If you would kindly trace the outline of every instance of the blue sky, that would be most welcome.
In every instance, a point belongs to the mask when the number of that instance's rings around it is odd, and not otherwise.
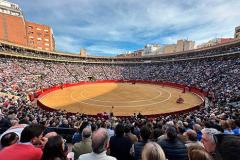
[[[187,39],[195,40],[197,44],[204,42],[217,37],[233,37],[234,33],[234,28],[240,24],[240,11],[239,13],[240,4],[240,0],[10,0],[11,2],[19,4],[22,9],[27,20],[44,24],[49,25],[53,28],[56,42],[56,49],[62,51],[79,53],[80,48],[85,48],[92,55],[101,55],[110,56],[118,54],[125,51],[132,51],[144,47],[145,44],[150,43],[169,44],[176,43],[177,39]]]

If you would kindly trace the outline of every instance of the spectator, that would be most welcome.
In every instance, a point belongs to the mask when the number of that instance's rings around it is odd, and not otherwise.
[[[137,136],[132,133],[133,128],[134,129],[132,125],[131,124],[127,124],[124,129],[125,134],[124,135],[126,138],[130,140],[132,144],[136,143],[138,140]]]
[[[114,134],[115,134],[110,122],[107,121],[106,124],[107,129],[109,138],[112,138],[110,137],[114,136]]]
[[[64,152],[64,141],[62,137],[58,135],[57,136],[53,136],[49,138],[45,146],[44,145],[43,154],[41,160],[67,160],[66,156]]]
[[[214,160],[212,156],[206,151],[205,150],[204,148],[198,145],[192,145],[194,146],[189,146],[188,150],[188,154],[189,160]]]
[[[135,145],[134,143],[131,151],[134,156],[134,159],[137,160],[141,160],[141,156],[142,150],[146,143],[148,143],[150,138],[151,133],[148,127],[144,126],[143,126],[140,131],[140,141],[135,143]]]
[[[212,155],[213,157],[215,156],[216,142],[214,139],[214,135],[218,134],[222,133],[221,132],[215,129],[211,128],[204,128],[202,131],[202,140],[201,140],[204,146],[204,147],[208,153]]]
[[[57,133],[53,131],[54,132],[50,132],[44,135],[44,137],[48,139],[48,138],[53,137],[59,135]]]
[[[142,160],[166,160],[164,152],[162,149],[157,143],[153,142],[149,142],[146,144],[145,145],[142,152]]]
[[[68,120],[66,119],[64,119],[61,125],[58,126],[61,128],[69,128],[70,127],[68,123]]]
[[[106,153],[108,142],[108,135],[106,129],[102,128],[99,129],[93,133],[92,138],[92,146],[93,152],[85,154],[79,156],[79,160],[111,160],[115,160],[117,159],[111,156],[107,156]]]
[[[110,151],[110,155],[114,157],[119,160],[130,160],[132,158],[130,154],[130,149],[132,145],[131,141],[125,137],[124,136],[124,126],[120,123],[116,126],[115,131],[115,136],[112,136],[110,139],[109,145]]]
[[[199,142],[197,138],[197,134],[194,130],[188,129],[190,130],[187,130],[184,134],[187,138],[186,144],[185,144],[187,147],[188,148],[193,145],[198,145],[202,147],[203,147],[203,145],[200,141]]]
[[[233,129],[234,135],[240,135],[240,119],[236,120],[235,121],[235,128]]]
[[[28,125],[24,124],[17,124],[13,126],[12,126],[7,130],[3,133],[2,134],[0,137],[0,141],[4,135],[9,133],[13,133],[12,132],[17,134],[17,135],[19,138],[20,140],[20,137],[22,130]]]
[[[199,124],[195,124],[193,125],[193,129],[197,134],[197,138],[200,142],[201,141],[202,135],[201,129],[202,129],[200,125]],[[199,121],[201,121],[200,118]]]
[[[74,144],[72,150],[73,153],[74,151],[74,159],[78,159],[78,158],[80,155],[92,152],[92,142],[91,138],[92,132],[90,128],[84,128],[82,132],[82,141]]]
[[[34,145],[45,144],[47,140],[45,139],[43,139],[43,132],[44,128],[42,126],[38,125],[32,125],[25,127],[21,133],[20,144],[14,144],[8,147],[7,147],[0,151],[0,159],[9,160],[40,160],[42,155],[42,150],[39,148],[34,147]]]
[[[239,136],[227,135],[221,134],[217,134],[219,135],[214,135],[214,139],[216,143],[215,154],[215,159],[226,160],[234,160],[239,159],[240,147],[240,138]]]
[[[169,126],[166,131],[167,139],[165,139],[158,141],[158,143],[162,148],[163,149],[167,159],[170,160],[187,160],[188,158],[187,153],[187,149],[184,143],[178,139],[177,135],[177,131],[176,130],[173,126]]]
[[[2,135],[1,142],[1,147],[3,148],[9,146],[18,142],[19,140],[19,138],[17,134],[13,132],[9,132],[11,133],[8,133],[3,136]]]
[[[231,122],[228,120],[222,120],[221,123],[221,125],[224,131],[224,134],[234,134],[234,133],[231,127]]]
[[[10,120],[6,117],[5,116],[3,113],[0,113],[0,134],[1,134],[9,128],[11,127],[11,125]]]
[[[82,132],[84,128],[88,126],[88,122],[87,121],[83,121],[80,125],[78,130],[76,131],[78,132],[75,132],[72,138],[72,143],[75,144],[76,142],[80,142],[82,139],[81,140],[82,136]]]
[[[158,128],[156,128],[153,130],[153,134],[152,141],[157,142],[159,137],[162,135],[162,130]]]

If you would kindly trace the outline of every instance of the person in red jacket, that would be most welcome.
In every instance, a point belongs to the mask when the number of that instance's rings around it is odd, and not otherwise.
[[[33,125],[30,125],[24,128],[21,134],[20,141],[20,143],[11,145],[9,147],[5,147],[4,149],[0,151],[0,160],[41,160],[42,153],[42,149],[35,146],[39,145],[43,145],[48,141],[43,136],[44,127],[40,125],[35,125],[37,124]]]

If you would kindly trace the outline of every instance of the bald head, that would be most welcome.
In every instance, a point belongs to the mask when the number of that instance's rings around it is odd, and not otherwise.
[[[83,129],[82,134],[82,138],[85,139],[91,137],[92,133],[91,129],[87,127]]]
[[[48,138],[53,137],[59,135],[55,132],[50,132],[48,133],[43,137]]]
[[[106,150],[108,141],[108,137],[107,130],[103,128],[99,128],[98,130],[93,133],[92,138],[92,146],[93,152],[99,154]]]

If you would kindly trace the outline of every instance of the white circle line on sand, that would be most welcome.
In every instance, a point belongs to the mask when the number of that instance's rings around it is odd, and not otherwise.
[[[152,98],[148,99],[139,100],[131,101],[124,101],[126,102],[120,101],[114,101],[100,100],[95,99],[84,96],[84,94],[82,94],[86,91],[83,89],[84,90],[80,93],[81,97],[88,99],[87,100],[99,102],[110,102],[121,103],[125,104],[123,103],[135,103],[149,101],[159,98],[162,94],[161,90],[156,89],[154,88],[150,88],[156,90],[157,93],[158,91],[158,94]],[[72,92],[71,95],[72,95],[76,92]]]
[[[135,107],[146,106],[153,105],[157,104],[162,103],[169,100],[172,96],[171,93],[164,89],[161,90],[163,90],[169,94],[168,98],[164,99],[166,100],[159,101],[155,103],[142,104],[138,105],[117,105],[119,106],[113,105],[108,105],[94,104],[81,101],[78,100],[73,97],[72,98],[72,93],[71,96],[72,100],[74,100],[76,102],[85,104],[89,105],[100,106],[106,106],[104,107],[108,106],[112,107],[110,106],[121,107]]]

